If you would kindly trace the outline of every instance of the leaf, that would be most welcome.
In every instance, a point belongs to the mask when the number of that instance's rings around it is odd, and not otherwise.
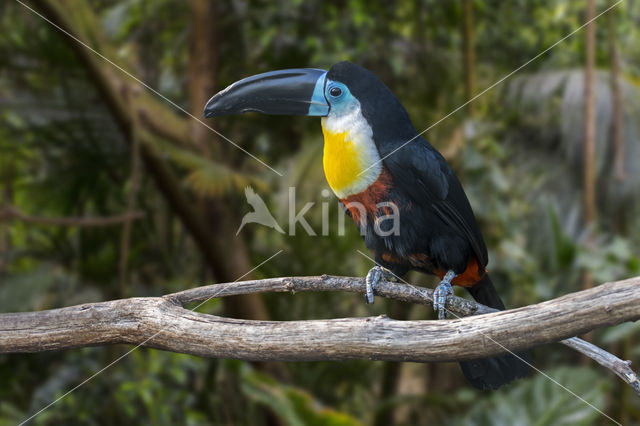
[[[573,392],[600,410],[604,409],[608,384],[605,377],[586,367],[575,368],[561,367],[544,372],[567,389],[560,386],[540,373],[528,379],[522,380],[506,387],[502,390],[494,393],[487,399],[477,402],[465,418],[456,418],[451,424],[482,425],[525,425],[552,426],[569,425],[574,426],[594,424],[603,415],[595,409],[569,392]]]
[[[633,323],[629,322],[614,326],[604,332],[601,337],[601,344],[608,344],[616,342],[622,340],[622,339],[635,333],[640,333],[640,322],[635,322]]]
[[[66,277],[61,269],[49,264],[44,264],[34,268],[27,272],[10,275],[3,277],[3,284],[0,288],[0,312],[15,312],[42,309],[47,306],[47,301],[52,291],[64,281]]]
[[[166,147],[170,158],[189,171],[184,181],[197,193],[204,196],[220,195],[231,192],[242,191],[246,186],[251,186],[260,190],[267,190],[265,179],[259,176],[254,176],[237,172],[228,167],[227,165],[212,161],[198,154],[176,147]]]
[[[246,396],[261,404],[265,405],[275,412],[284,423],[291,426],[325,426],[356,426],[362,424],[348,414],[324,407],[307,392],[294,386],[280,384],[268,375],[251,370],[247,365],[241,369],[242,383],[242,389]]]
[[[504,99],[512,112],[520,115],[520,127],[535,131],[529,138],[535,140],[537,153],[547,152],[562,160],[577,178],[582,177],[582,146],[584,139],[581,132],[575,130],[584,128],[584,72],[581,68],[571,70],[549,70],[519,75],[507,84]],[[599,70],[595,76],[595,111],[598,122],[596,130],[596,166],[599,180],[603,182],[598,186],[607,204],[613,205],[634,200],[640,186],[640,168],[636,160],[640,154],[640,146],[637,142],[640,129],[637,123],[637,118],[640,111],[640,88],[631,75],[621,75],[619,80],[622,94],[623,123],[622,142],[624,149],[624,168],[627,175],[623,184],[616,180],[609,159],[614,157],[614,144],[610,143],[609,131],[613,118],[613,109],[611,101],[611,88],[609,71]],[[558,193],[564,188],[557,186]]]

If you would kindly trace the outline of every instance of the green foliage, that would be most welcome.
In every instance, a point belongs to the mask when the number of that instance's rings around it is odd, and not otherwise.
[[[528,380],[520,381],[510,386],[508,393],[495,394],[481,402],[475,403],[468,415],[451,422],[451,424],[462,424],[478,426],[485,425],[535,425],[539,426],[586,425],[594,424],[602,415],[595,409],[603,410],[609,386],[606,378],[589,368],[580,368],[560,367],[544,372],[560,384],[555,383],[548,378],[540,374]],[[574,396],[576,395],[588,402],[586,403]],[[526,401],[525,405],[520,401]]]
[[[265,177],[252,176],[245,173],[236,172],[224,164],[217,163],[202,156],[184,149],[174,147],[170,147],[165,150],[173,161],[188,170],[184,180],[194,191],[200,195],[207,197],[240,192],[247,186],[251,186],[259,190],[266,190],[267,187],[264,182]]]
[[[621,56],[626,180],[618,181],[610,170],[616,152],[608,136],[612,117],[606,16],[597,21],[598,35],[596,93],[597,104],[598,222],[587,229],[582,223],[583,33],[579,32],[476,101],[473,118],[460,109],[432,128],[424,136],[444,153],[465,187],[490,250],[489,269],[507,306],[526,305],[581,289],[581,273],[589,269],[598,283],[640,274],[640,184],[639,149],[640,3],[628,1],[615,8],[615,31]],[[265,425],[275,420],[288,425],[326,424],[343,425],[368,424],[389,408],[397,424],[607,424],[606,419],[539,373],[495,393],[471,390],[455,365],[421,365],[390,379],[384,363],[361,360],[286,364],[283,374],[268,375],[243,362],[204,359],[139,348],[37,417],[33,424],[218,424]],[[70,41],[16,2],[0,3],[0,209],[11,203],[30,215],[46,217],[107,216],[124,213],[131,184],[129,138]],[[325,67],[346,58],[372,69],[399,97],[420,132],[465,103],[462,57],[462,3],[425,0],[391,2],[274,0],[270,1],[217,1],[216,16],[209,17],[218,32],[210,47],[217,62],[213,92],[251,73],[291,67]],[[328,235],[285,235],[250,223],[238,237],[254,266],[282,248],[285,253],[257,269],[255,277],[323,274],[364,275],[372,263],[355,251],[366,251],[362,239],[347,220],[344,235],[338,233],[339,218],[344,217],[333,195],[323,195],[322,142],[317,119],[248,115],[216,118],[215,128],[286,175],[281,179],[211,133],[211,143],[222,146],[213,159],[192,145],[179,145],[154,133],[150,146],[164,160],[195,207],[220,199],[236,214],[237,223],[219,224],[215,215],[201,217],[212,227],[207,238],[216,239],[222,227],[237,227],[248,207],[241,192],[249,185],[263,198],[282,227],[287,230],[289,187],[296,187],[297,210],[307,202],[316,203],[305,217],[316,233],[322,234],[322,208],[330,212]],[[119,270],[122,227],[82,228],[12,222],[0,222],[0,312],[38,310],[121,297]],[[184,108],[192,110],[189,86],[193,72],[190,41],[193,2],[170,0],[76,1],[64,15],[82,18],[80,35],[111,59]],[[473,1],[476,93],[496,82],[582,24],[584,3],[559,0]],[[211,282],[211,274],[176,210],[144,163],[135,206],[145,217],[133,223],[125,293],[134,296],[157,295]],[[16,424],[124,354],[130,346],[27,355],[0,356],[0,425]],[[575,363],[570,354],[552,346],[535,352],[534,364],[562,384],[617,419],[640,422],[620,381],[599,368],[544,368]],[[341,294],[273,294],[261,298],[274,321],[390,314],[397,305],[380,301],[369,307],[358,296]],[[640,364],[638,324],[624,324],[595,333],[594,340],[624,358]],[[170,119],[188,129],[195,124],[163,104]],[[432,311],[418,306],[406,314],[415,319],[428,318]],[[384,396],[382,382],[397,379],[397,392]],[[202,311],[223,314],[223,303],[215,300]],[[123,77],[105,62],[106,75]]]
[[[242,370],[242,390],[249,398],[270,408],[286,425],[293,426],[356,426],[362,424],[349,415],[321,406],[309,393],[295,387],[281,384],[265,374],[250,370],[246,365]]]
[[[636,322],[634,323],[624,323],[611,328],[602,333],[601,340],[603,344],[609,344],[620,341],[638,334],[640,331],[640,323]]]

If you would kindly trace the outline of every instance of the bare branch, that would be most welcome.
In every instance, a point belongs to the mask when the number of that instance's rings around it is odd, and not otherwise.
[[[174,299],[181,304],[205,300],[215,297],[221,297],[255,293],[278,292],[289,292],[293,293],[302,292],[335,291],[358,293],[365,293],[365,278],[322,275],[323,276],[295,277],[285,277],[220,284],[199,287],[167,295],[164,297]],[[375,295],[415,304],[433,305],[433,290],[426,288],[406,284],[383,281],[376,286]],[[452,297],[447,300],[447,309],[462,316],[496,312],[496,310],[459,297]]]
[[[631,368],[631,361],[627,360],[622,360],[598,347],[584,340],[575,337],[573,338],[564,340],[559,342],[573,349],[582,353],[612,371],[631,386],[639,396],[640,394],[640,378]]]
[[[379,360],[424,362],[456,361],[496,355],[506,350],[518,351],[540,345],[559,341],[594,358],[602,365],[612,370],[638,391],[640,382],[627,363],[588,343],[572,337],[596,328],[637,320],[640,316],[640,277],[610,283],[541,303],[507,311],[493,312],[491,308],[457,297],[451,298],[446,308],[459,315],[477,315],[448,321],[396,321],[385,316],[284,322],[240,320],[198,313],[183,308],[182,304],[218,297],[265,292],[283,292],[340,291],[364,293],[364,280],[360,278],[325,276],[316,277],[289,277],[221,284],[196,288],[160,297],[124,299],[37,312],[0,314],[0,353],[35,352],[119,343],[141,344],[161,349],[202,356],[265,361],[301,361],[363,358]],[[376,287],[376,295],[407,302],[425,304],[432,304],[432,290],[399,283],[383,282]]]
[[[33,216],[27,214],[23,212],[15,206],[8,206],[0,210],[0,222],[5,221],[16,220],[30,224],[53,225],[81,227],[90,227],[107,226],[120,224],[144,217],[144,212],[138,211],[129,212],[121,215],[105,217],[63,217],[57,218]]]
[[[220,297],[250,293],[279,292],[340,291],[360,293],[365,293],[365,283],[363,278],[322,276],[320,277],[298,277],[278,278],[240,282],[227,284],[216,284],[187,290],[165,296],[173,298],[180,303],[203,301],[213,297]],[[640,395],[640,379],[630,367],[631,361],[624,361],[596,346],[577,337],[573,337],[559,342],[594,360],[603,366],[611,370],[632,387]],[[389,282],[382,282],[376,288],[376,295],[383,297],[416,304],[433,305],[433,289]],[[447,300],[447,311],[453,312],[459,316],[468,316],[494,312],[498,310],[458,297],[452,297]]]

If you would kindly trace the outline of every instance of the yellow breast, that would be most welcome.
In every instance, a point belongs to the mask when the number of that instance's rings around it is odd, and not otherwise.
[[[346,110],[333,111],[321,119],[324,136],[324,150],[323,161],[326,178],[333,192],[341,199],[357,194],[363,191],[376,181],[382,170],[382,163],[373,136],[372,129],[362,114],[358,103]]]
[[[323,124],[324,142],[323,164],[325,175],[328,182],[333,191],[337,194],[340,194],[353,185],[362,177],[358,175],[364,170],[360,163],[361,159],[361,154],[355,144],[347,138],[348,132],[337,133],[333,133],[327,130]]]

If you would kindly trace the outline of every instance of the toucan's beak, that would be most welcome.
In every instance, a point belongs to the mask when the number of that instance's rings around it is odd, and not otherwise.
[[[242,113],[252,111],[268,114],[279,115],[295,115],[326,116],[329,111],[329,106],[324,96],[324,90],[326,71],[318,69],[299,68],[269,72],[249,77],[234,83],[211,98],[207,103],[204,110],[204,116],[208,118],[218,116]]]

